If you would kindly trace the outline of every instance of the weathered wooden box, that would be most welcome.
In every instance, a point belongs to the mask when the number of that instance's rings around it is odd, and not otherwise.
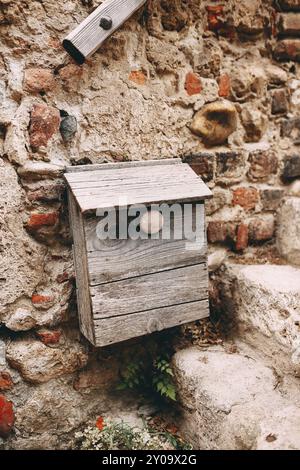
[[[64,175],[68,185],[70,220],[74,242],[73,249],[76,275],[77,297],[81,331],[95,346],[104,346],[207,317],[209,313],[208,300],[207,246],[206,242],[204,200],[211,196],[211,192],[190,167],[179,159],[69,167]],[[125,224],[133,220],[130,214],[141,207],[141,218],[163,214],[156,229],[147,217],[147,225],[137,218],[134,226],[141,237],[121,237],[121,216],[126,215]],[[115,221],[116,237],[105,239],[98,233],[108,216]]]

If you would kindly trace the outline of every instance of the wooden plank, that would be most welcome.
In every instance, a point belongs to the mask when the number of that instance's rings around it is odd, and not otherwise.
[[[72,189],[76,188],[76,184],[81,182],[88,184],[95,181],[107,185],[107,182],[120,181],[127,182],[132,180],[145,181],[154,181],[159,177],[166,179],[171,175],[180,178],[183,174],[190,179],[198,179],[196,173],[192,170],[188,164],[183,163],[178,165],[160,165],[138,166],[130,166],[98,170],[93,170],[84,172],[66,173],[65,178]]]
[[[115,207],[125,207],[128,205],[157,203],[166,202],[203,200],[212,196],[211,191],[187,164],[182,163],[173,165],[150,165],[147,167],[128,167],[105,170],[101,170],[72,173],[66,173],[65,178],[81,208],[82,212],[99,209],[107,209]]]
[[[182,164],[182,160],[179,158],[172,158],[174,159],[152,160],[135,161],[125,162],[112,163],[92,164],[87,165],[67,166],[66,171],[70,173],[76,173],[88,171],[108,170],[111,169],[113,170],[131,167],[140,167],[162,165]]]
[[[112,33],[117,29],[136,11],[144,4],[146,0],[106,0],[73,31],[67,36],[63,42],[64,47],[79,64],[84,63],[85,59],[91,56]],[[100,20],[104,17],[112,20],[112,25],[108,29],[101,27]]]
[[[197,209],[200,220],[196,228],[196,207],[194,204],[193,213],[171,214],[170,233],[171,237],[167,240],[162,239],[114,240],[100,240],[97,236],[96,230],[99,218],[92,218],[84,221],[86,237],[88,266],[91,286],[95,285],[138,276],[191,265],[199,264],[205,261],[207,252],[206,233],[204,221],[204,204],[197,204]],[[179,224],[183,228],[185,223],[189,223],[195,233],[194,239],[188,241],[185,239],[174,239],[174,224]]]
[[[89,278],[88,274],[86,250],[85,235],[82,218],[81,214],[74,198],[69,191],[68,197],[69,205],[69,213],[74,242],[73,249],[76,278],[76,288],[80,328],[82,332],[91,343],[95,344],[94,329],[92,318],[92,312],[89,285]]]
[[[96,319],[94,323],[95,327],[96,345],[100,347],[116,343],[165,329],[204,318],[209,317],[209,303],[207,298],[201,301],[172,306],[158,309],[141,313],[104,319]]]
[[[120,208],[134,205],[145,204],[157,204],[166,203],[170,204],[178,201],[193,202],[210,198],[212,195],[210,191],[203,182],[199,181],[198,185],[185,184],[179,185],[175,183],[166,185],[165,187],[153,185],[146,189],[142,190],[137,186],[126,191],[121,191],[116,195],[115,191],[107,192],[105,196],[96,194],[80,196],[76,196],[77,199],[82,212],[85,212],[91,210],[104,209],[108,210],[118,206]]]
[[[125,315],[167,306],[176,305],[189,302],[202,300],[208,297],[208,278],[207,267],[204,263],[198,265],[147,275],[90,287],[94,315],[94,319]]]

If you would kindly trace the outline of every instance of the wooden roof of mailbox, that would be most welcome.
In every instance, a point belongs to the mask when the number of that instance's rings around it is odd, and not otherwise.
[[[211,197],[212,193],[209,189],[190,167],[179,159],[171,159],[169,160],[157,160],[141,162],[133,162],[67,167],[65,178],[69,187],[75,197],[82,212],[100,209],[108,209],[116,207],[124,207],[132,205],[160,203],[164,202],[173,203],[177,201],[188,202],[201,200]]]

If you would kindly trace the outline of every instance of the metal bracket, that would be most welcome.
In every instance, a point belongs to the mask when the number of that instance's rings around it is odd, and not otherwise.
[[[102,43],[146,2],[146,0],[105,0],[97,9],[63,40],[63,46],[68,53],[73,57],[77,63],[82,64],[100,47]]]

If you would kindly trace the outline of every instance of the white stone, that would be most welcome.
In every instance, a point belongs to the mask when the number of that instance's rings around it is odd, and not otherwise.
[[[88,358],[85,348],[78,343],[66,343],[63,347],[49,348],[39,341],[33,341],[29,339],[20,339],[9,344],[7,348],[6,355],[7,360],[12,367],[18,370],[24,379],[32,383],[44,383],[56,377],[72,373],[77,370],[82,368],[86,365]]]
[[[221,286],[224,312],[235,324],[239,324],[245,326],[245,333],[256,342],[258,348],[274,348],[279,350],[274,358],[274,362],[280,359],[279,355],[294,363],[298,357],[300,333],[300,269],[285,265],[244,265],[226,264],[226,269],[222,274]],[[259,333],[265,337],[265,341],[258,341],[255,336]]]
[[[184,410],[183,417],[179,419],[181,430],[189,441],[193,443],[196,449],[207,450],[243,450],[247,449],[252,450],[264,448],[266,436],[271,433],[271,419],[275,424],[278,414],[281,414],[281,422],[284,422],[284,428],[280,431],[279,426],[274,427],[279,438],[277,448],[300,448],[300,412],[295,404],[282,397],[276,389],[277,378],[271,368],[267,367],[253,356],[241,354],[227,354],[222,347],[212,347],[205,351],[191,348],[177,352],[174,358],[174,369],[179,392],[179,398]]]
[[[18,173],[22,178],[36,179],[40,180],[42,178],[46,177],[50,178],[54,178],[60,176],[63,172],[65,168],[61,165],[57,165],[45,162],[39,161],[27,161],[23,166],[19,168]]]
[[[295,180],[291,185],[289,189],[289,195],[295,197],[300,197],[300,180]]]
[[[218,269],[219,269],[225,260],[227,255],[227,251],[225,249],[219,248],[221,249],[216,249],[211,253],[208,256],[208,266],[209,272],[214,272]]]
[[[279,211],[277,225],[278,225],[277,236],[277,246],[280,253],[290,264],[300,265],[300,199],[296,197],[290,197],[283,203]]]
[[[261,450],[299,450],[300,436],[300,409],[294,406],[286,406],[286,407],[275,410],[270,417],[267,418],[260,423],[260,433],[257,442],[257,448]]]
[[[26,331],[32,329],[36,325],[36,321],[31,312],[24,308],[18,308],[13,314],[9,316],[5,323],[7,328],[14,331]]]

